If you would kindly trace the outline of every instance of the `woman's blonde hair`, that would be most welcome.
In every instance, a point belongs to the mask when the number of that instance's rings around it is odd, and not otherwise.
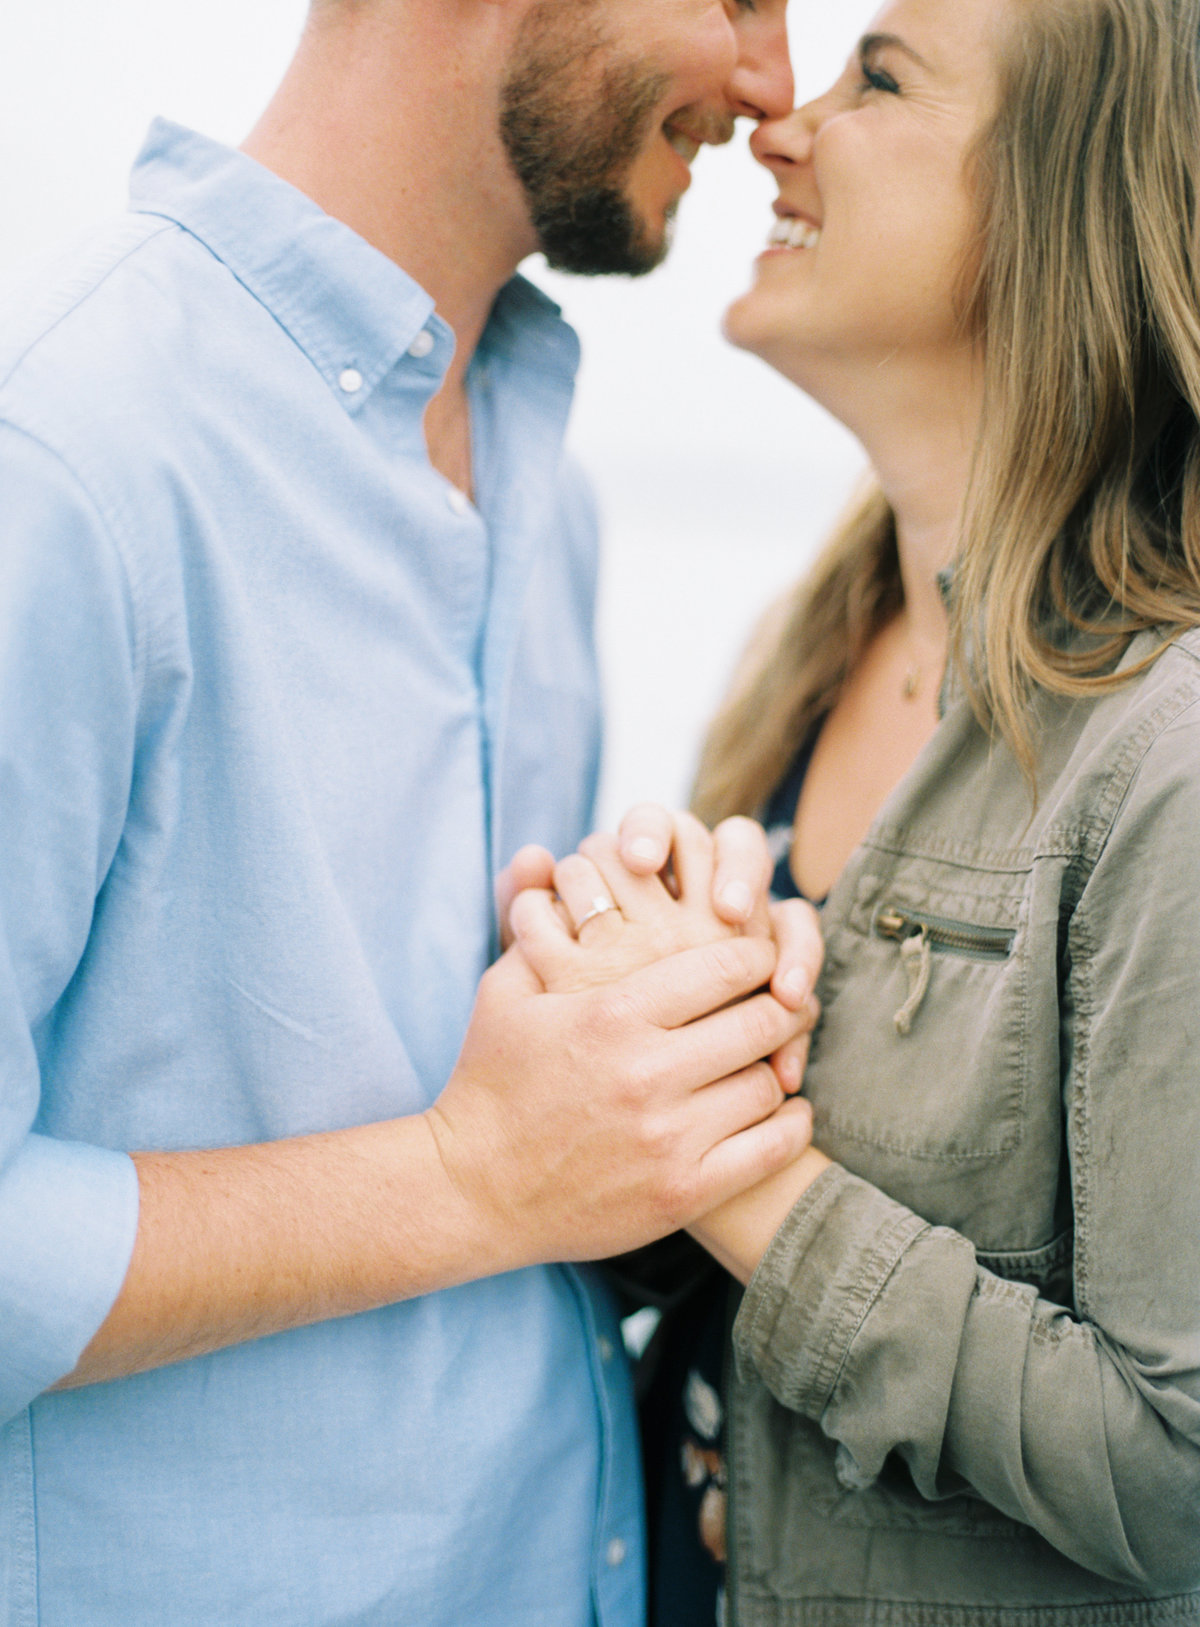
[[[981,721],[1004,738],[1032,782],[1037,752],[1028,704],[1035,689],[1089,697],[1127,680],[1112,670],[1134,633],[1156,627],[1163,644],[1200,620],[1200,97],[1200,0],[1013,0],[1014,19],[1003,44],[998,111],[976,141],[969,160],[979,226],[962,303],[965,322],[982,336],[985,380],[983,419],[956,564],[951,613],[951,647]],[[805,733],[830,706],[867,642],[902,606],[893,515],[876,488],[858,501],[786,608],[776,637],[760,641],[743,680],[713,724],[701,762],[694,803],[706,820],[758,809]]]

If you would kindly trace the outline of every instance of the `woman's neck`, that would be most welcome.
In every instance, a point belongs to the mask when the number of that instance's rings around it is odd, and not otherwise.
[[[855,391],[853,410],[841,415],[861,440],[896,518],[898,552],[905,597],[905,618],[913,641],[927,651],[946,649],[947,619],[938,578],[959,552],[964,508],[979,428],[982,400],[982,373],[974,357],[965,352],[907,382],[881,367],[868,389]]]

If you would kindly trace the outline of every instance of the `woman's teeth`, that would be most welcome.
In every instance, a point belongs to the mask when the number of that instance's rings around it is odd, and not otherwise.
[[[795,249],[810,249],[816,247],[820,240],[821,234],[820,229],[814,225],[797,217],[781,217],[776,220],[769,235],[768,244],[772,247],[785,247]]]

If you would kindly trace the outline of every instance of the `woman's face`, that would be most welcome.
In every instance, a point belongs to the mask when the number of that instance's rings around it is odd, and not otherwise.
[[[773,173],[780,189],[769,246],[757,262],[754,286],[726,314],[726,334],[838,411],[862,384],[864,371],[917,365],[923,378],[943,364],[958,366],[973,343],[963,334],[958,312],[963,273],[971,255],[974,221],[965,163],[972,140],[995,107],[998,42],[1014,0],[891,0],[877,15],[840,78],[823,96],[784,118],[762,123],[751,138],[754,155]]]

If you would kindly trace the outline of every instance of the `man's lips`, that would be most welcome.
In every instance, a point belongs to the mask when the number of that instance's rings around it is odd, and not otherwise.
[[[700,150],[701,143],[693,137],[682,131],[674,130],[669,127],[664,127],[664,133],[669,144],[689,167]]]
[[[731,140],[735,132],[735,119],[727,110],[692,107],[679,111],[663,122],[663,134],[676,152],[690,165],[702,145],[725,145]]]

